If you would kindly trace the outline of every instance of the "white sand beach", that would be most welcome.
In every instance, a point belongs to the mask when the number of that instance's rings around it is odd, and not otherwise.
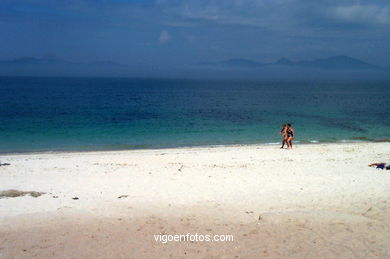
[[[184,148],[151,150],[93,152],[10,154],[0,156],[0,161],[11,165],[0,167],[0,191],[13,190],[43,192],[42,196],[0,197],[0,258],[243,258],[390,258],[390,171],[368,168],[368,164],[374,162],[388,162],[390,158],[390,143],[346,143],[333,144],[296,145],[293,150],[281,150],[277,145],[262,145]],[[233,235],[234,242],[156,242],[154,236],[160,234],[188,234]]]

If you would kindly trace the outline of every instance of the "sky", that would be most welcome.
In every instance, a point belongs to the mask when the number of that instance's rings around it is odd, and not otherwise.
[[[320,1],[304,0],[54,0],[0,0],[0,59],[5,60],[24,56],[43,57],[53,57],[78,62],[88,62],[106,60],[137,66],[176,67],[202,62],[223,60],[233,58],[245,58],[265,62],[271,62],[283,57],[295,60],[322,58],[341,54],[361,59],[372,64],[390,66],[390,1],[376,0],[326,0]]]

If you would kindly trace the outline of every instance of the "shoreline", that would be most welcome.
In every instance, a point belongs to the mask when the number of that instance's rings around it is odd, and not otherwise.
[[[71,149],[67,150],[53,150],[31,151],[16,151],[6,152],[0,151],[0,156],[17,155],[40,154],[52,154],[75,153],[84,153],[107,152],[119,152],[138,151],[143,150],[147,151],[154,150],[160,150],[183,149],[210,148],[231,147],[256,146],[273,146],[280,145],[281,142],[271,142],[267,143],[254,143],[232,144],[221,144],[199,145],[182,146],[164,147],[136,148],[130,149],[107,149],[75,150]],[[315,145],[319,145],[358,144],[381,143],[390,143],[390,139],[385,139],[381,140],[341,140],[334,142],[307,141],[303,142],[297,141],[293,142],[293,146]]]

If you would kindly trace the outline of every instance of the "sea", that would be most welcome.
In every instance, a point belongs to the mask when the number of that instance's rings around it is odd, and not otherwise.
[[[243,81],[172,79],[94,78],[6,77],[0,77],[0,153],[55,151],[73,151],[116,150],[225,145],[256,144],[278,144],[281,140],[280,132],[282,123],[291,123],[295,131],[295,143],[382,142],[390,142],[390,81]]]

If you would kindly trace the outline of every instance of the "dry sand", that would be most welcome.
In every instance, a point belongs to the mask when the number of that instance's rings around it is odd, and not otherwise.
[[[0,167],[0,192],[10,190],[45,193],[40,196],[1,197],[0,202],[0,258],[229,258],[390,258],[390,171],[378,170],[366,166],[372,162],[387,162],[390,158],[390,143],[356,143],[352,144],[332,144],[298,145],[292,151],[280,150],[278,146],[246,146],[212,147],[102,152],[18,154],[0,156],[2,161],[12,165]],[[154,236],[160,234],[184,234],[233,235],[234,242],[156,242]]]

